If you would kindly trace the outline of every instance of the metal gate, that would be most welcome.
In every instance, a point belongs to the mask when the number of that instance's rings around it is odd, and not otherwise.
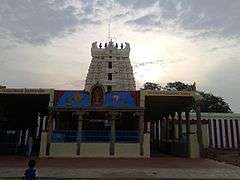
[[[189,156],[188,147],[187,143],[186,132],[183,131],[182,135],[179,139],[179,135],[177,132],[178,125],[176,121],[171,119],[162,118],[162,119],[155,121],[151,122],[151,156],[161,156],[165,154],[182,157],[187,157]]]

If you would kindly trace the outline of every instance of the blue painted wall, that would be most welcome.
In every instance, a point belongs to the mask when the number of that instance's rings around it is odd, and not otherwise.
[[[90,105],[90,97],[89,93],[87,93],[83,91],[55,91],[55,107],[60,108],[80,108],[89,107]]]
[[[91,107],[91,97],[89,93],[84,91],[70,91],[66,90],[68,91],[55,91],[55,93],[54,104],[56,108],[84,108]],[[139,95],[140,94],[136,91],[113,91],[104,94],[104,98],[103,107],[112,108],[110,107],[117,108],[133,108],[138,106],[137,100]]]
[[[135,107],[137,106],[135,98],[132,96],[130,92],[126,91],[113,91],[105,94],[104,102],[104,106],[107,107],[119,107],[126,108]]]

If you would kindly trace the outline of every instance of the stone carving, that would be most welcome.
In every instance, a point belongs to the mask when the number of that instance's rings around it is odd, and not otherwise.
[[[96,41],[92,43],[92,48],[97,48],[97,42]]]
[[[130,44],[126,42],[125,41],[125,45],[126,45],[124,49],[131,51],[130,50]]]

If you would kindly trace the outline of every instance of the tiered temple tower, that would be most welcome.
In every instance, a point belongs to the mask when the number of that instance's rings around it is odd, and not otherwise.
[[[96,42],[92,43],[91,51],[92,59],[88,71],[85,84],[85,90],[90,92],[92,87],[97,84],[103,85],[105,91],[132,91],[136,90],[135,79],[134,81],[133,70],[130,62],[129,55],[130,51],[130,47],[129,43],[125,43],[125,47],[122,43],[119,45],[116,43],[115,45],[111,40],[109,43],[105,43],[104,48],[101,42],[98,46]]]

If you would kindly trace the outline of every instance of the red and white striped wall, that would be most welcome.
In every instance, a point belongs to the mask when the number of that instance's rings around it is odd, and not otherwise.
[[[240,148],[240,114],[236,113],[201,113],[202,120],[208,120],[208,133],[209,145],[207,145],[211,148],[222,149],[236,149]],[[191,120],[192,119],[196,119],[196,115],[192,113],[190,115]]]

